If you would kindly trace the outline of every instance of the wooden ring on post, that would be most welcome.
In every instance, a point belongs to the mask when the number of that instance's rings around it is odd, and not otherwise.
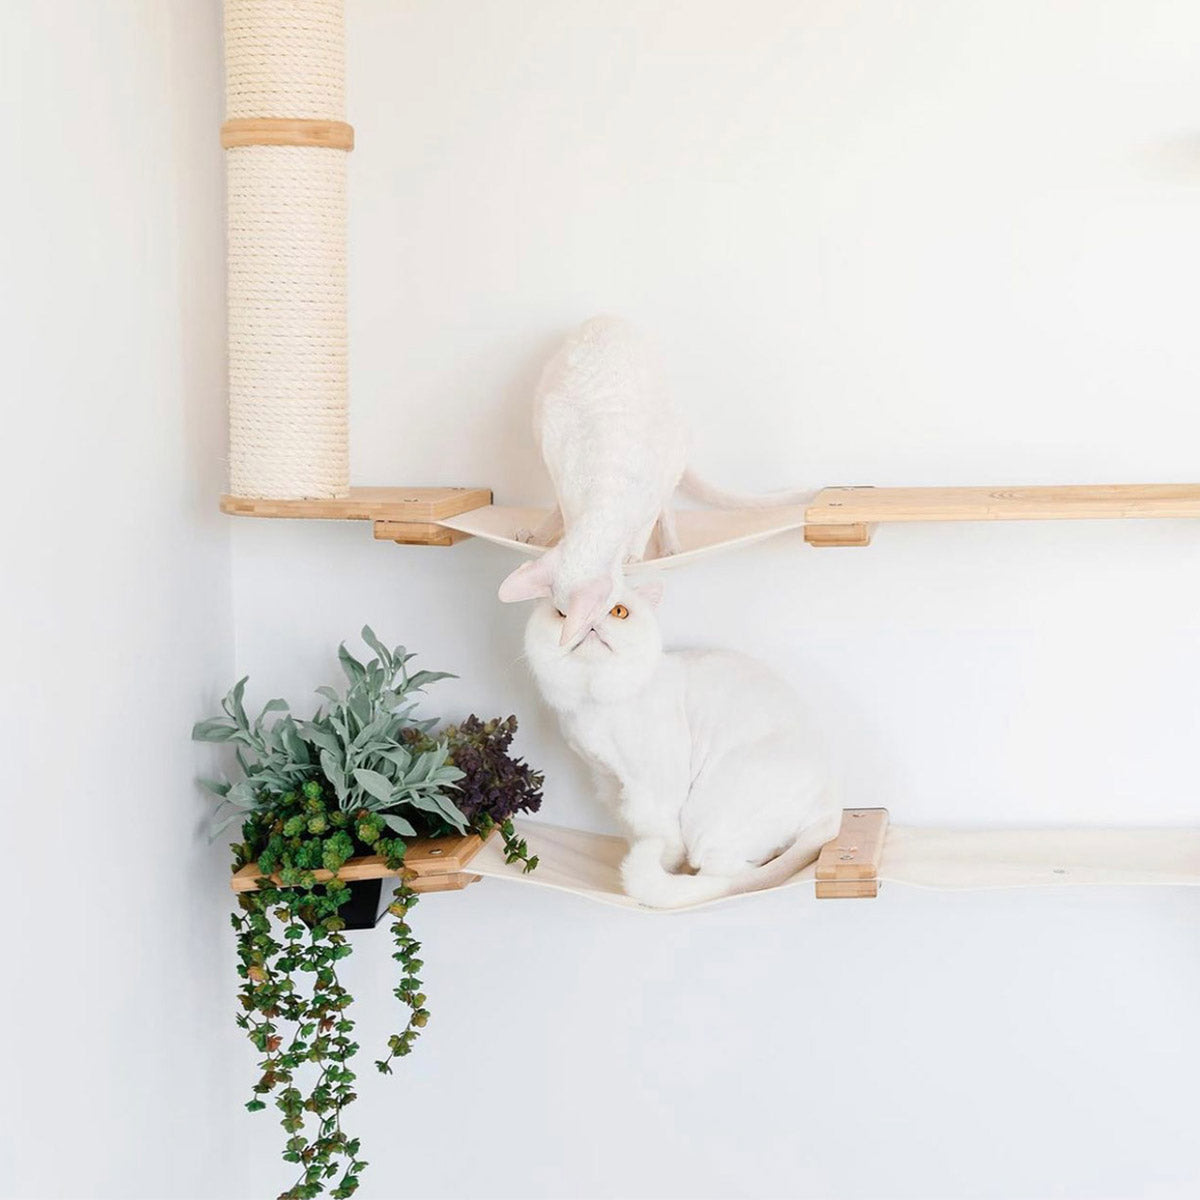
[[[347,122],[313,119],[283,118],[243,118],[226,121],[221,128],[221,144],[225,148],[259,145],[280,146],[303,146],[352,150],[354,146],[354,129]]]

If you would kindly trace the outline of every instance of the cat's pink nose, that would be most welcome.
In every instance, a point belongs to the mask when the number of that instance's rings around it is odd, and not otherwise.
[[[594,621],[591,610],[592,604],[588,595],[577,591],[569,600],[560,636],[560,646],[571,646],[582,637]]]

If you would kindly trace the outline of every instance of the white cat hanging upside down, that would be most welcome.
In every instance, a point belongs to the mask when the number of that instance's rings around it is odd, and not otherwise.
[[[671,504],[677,486],[702,501],[721,507],[770,507],[807,501],[809,493],[789,492],[747,496],[715,488],[687,469],[687,439],[682,419],[669,393],[654,353],[633,327],[616,317],[595,317],[574,332],[545,367],[534,401],[534,431],[557,494],[558,506],[545,526],[534,533],[533,541],[549,546],[561,532],[561,540],[537,559],[523,564],[503,581],[498,595],[507,602],[550,596],[566,615],[562,636],[566,642],[612,606],[626,563],[641,561],[652,535],[657,537],[661,554],[673,554],[679,550]]]
[[[625,892],[645,905],[669,909],[781,884],[812,860],[839,829],[841,805],[818,756],[806,746],[804,717],[793,691],[758,661],[727,651],[664,652],[653,608],[658,599],[652,591],[623,586],[611,610],[592,620],[575,638],[561,645],[564,616],[549,600],[539,604],[527,622],[525,655],[543,696],[556,712],[567,743],[591,766],[601,798],[614,808],[631,844],[621,870]]]

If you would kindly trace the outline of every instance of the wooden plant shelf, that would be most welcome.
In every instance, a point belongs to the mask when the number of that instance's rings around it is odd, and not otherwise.
[[[875,898],[879,890],[879,875],[889,819],[888,810],[882,808],[844,809],[839,835],[823,847],[817,860],[815,875],[816,898],[820,899],[841,898]]]
[[[459,890],[478,880],[479,876],[464,870],[483,846],[485,840],[474,834],[415,840],[410,843],[405,859],[405,870],[417,876],[409,883],[415,892],[428,892]],[[379,879],[398,875],[396,871],[389,869],[380,855],[352,858],[338,872],[339,878],[348,881]],[[238,893],[254,890],[264,876],[253,862],[241,868],[231,878],[231,889]],[[332,872],[317,869],[313,874],[320,883],[332,878]]]
[[[284,519],[356,520],[374,522],[374,538],[411,545],[449,546],[471,535],[442,527],[439,521],[492,504],[492,492],[485,488],[451,487],[361,487],[350,489],[347,498],[328,500],[291,500],[248,498],[225,495],[220,500],[221,511],[232,515]]]
[[[1152,485],[1083,485],[985,488],[975,487],[924,487],[902,488],[842,487],[822,489],[805,512],[805,539],[813,546],[864,546],[870,543],[872,526],[879,523],[910,522],[1164,518],[1200,518],[1200,484],[1156,484]]]

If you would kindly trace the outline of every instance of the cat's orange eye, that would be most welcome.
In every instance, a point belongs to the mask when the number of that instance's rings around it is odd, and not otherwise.
[[[610,610],[609,615],[615,618],[623,620],[629,616],[629,610],[622,604],[617,604]]]

